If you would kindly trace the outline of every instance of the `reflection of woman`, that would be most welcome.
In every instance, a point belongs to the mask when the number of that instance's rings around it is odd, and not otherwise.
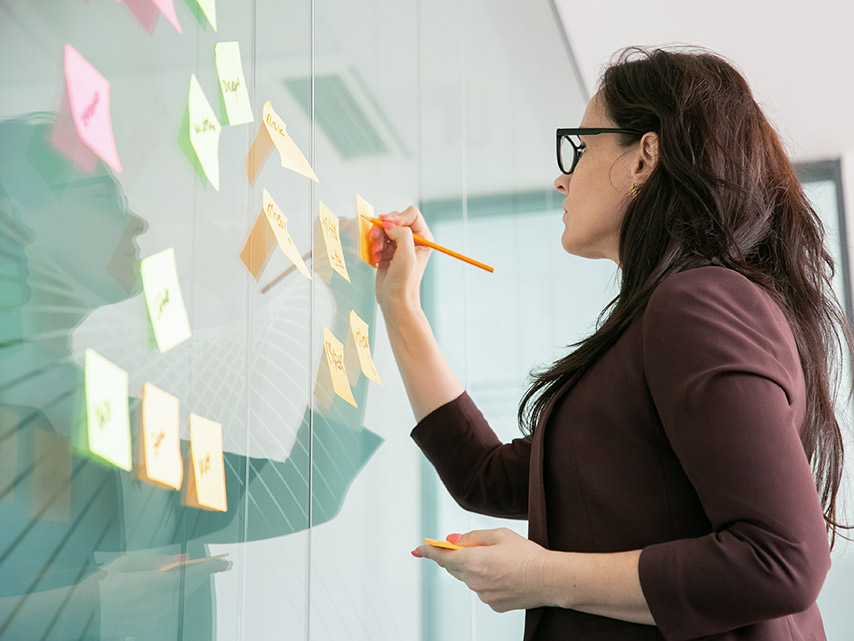
[[[573,255],[614,260],[622,269],[621,290],[602,325],[573,351],[536,376],[519,409],[529,435],[501,445],[442,357],[419,305],[418,288],[429,252],[412,244],[411,232],[430,236],[423,218],[415,208],[386,216],[386,229],[372,232],[380,264],[376,290],[418,423],[413,435],[459,503],[474,511],[529,520],[529,541],[503,529],[450,536],[466,547],[458,552],[422,546],[414,552],[438,562],[498,611],[527,608],[526,639],[752,639],[825,638],[816,600],[829,566],[826,525],[835,529],[835,498],[841,475],[842,444],[832,402],[829,364],[845,321],[830,288],[831,260],[823,247],[821,224],[796,180],[778,139],[738,72],[713,54],[688,51],[629,51],[608,69],[581,122],[587,132],[559,131],[561,175],[554,182],[564,199],[562,246]]]

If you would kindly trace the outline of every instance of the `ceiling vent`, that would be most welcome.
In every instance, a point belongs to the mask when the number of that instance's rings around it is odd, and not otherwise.
[[[317,125],[344,161],[382,157],[395,152],[408,156],[408,151],[386,117],[352,68],[348,68],[345,72],[324,72],[315,74],[315,106],[314,115]],[[283,83],[310,119],[311,113],[311,79],[307,77],[285,78]]]

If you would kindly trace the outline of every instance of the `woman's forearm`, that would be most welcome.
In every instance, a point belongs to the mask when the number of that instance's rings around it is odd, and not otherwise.
[[[392,309],[383,309],[389,338],[416,420],[420,421],[432,411],[460,396],[464,389],[440,349],[424,312],[418,305],[397,305]]]

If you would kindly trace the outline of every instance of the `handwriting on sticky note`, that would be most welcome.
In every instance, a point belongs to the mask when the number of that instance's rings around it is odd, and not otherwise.
[[[325,247],[329,263],[333,269],[346,280],[350,283],[350,278],[345,264],[343,248],[341,244],[338,217],[321,201],[319,204],[319,219]]]
[[[287,229],[287,219],[284,214],[274,201],[267,190],[263,188],[262,193],[262,204],[263,212],[276,238],[277,243],[281,250],[285,255],[307,279],[311,279],[310,273],[304,262],[300,253],[290,235]]]
[[[75,128],[81,140],[96,154],[118,173],[122,171],[115,144],[109,105],[110,84],[72,45],[65,45],[65,70],[66,88]]]
[[[87,421],[86,438],[84,449],[101,459],[128,471],[131,469],[131,446],[128,404],[128,373],[93,350],[87,349],[85,353],[84,375]]]
[[[325,327],[323,332],[324,340],[324,352],[326,356],[326,362],[330,374],[332,387],[335,394],[355,407],[357,406],[350,387],[344,363],[344,345]]]
[[[149,383],[143,385],[141,451],[139,476],[146,480],[175,489],[180,489],[183,479],[183,465],[180,448],[179,419],[179,399]]]
[[[195,75],[191,74],[190,84],[188,96],[189,137],[199,163],[208,179],[215,189],[219,190],[220,182],[219,159],[219,142],[221,130],[221,126],[204,92]]]
[[[183,300],[176,266],[174,249],[170,248],[147,257],[142,260],[140,268],[145,298],[156,341],[161,352],[165,352],[187,339],[191,334],[189,322]]]
[[[156,5],[172,24],[178,33],[182,33],[182,29],[179,23],[175,9],[173,0],[151,0]]]
[[[188,505],[220,511],[227,511],[227,503],[222,442],[222,428],[221,424],[195,414],[190,414],[190,450],[193,470],[188,483],[186,499]]]
[[[220,42],[215,45],[215,58],[218,76],[224,104],[229,125],[236,125],[253,122],[254,118],[245,82],[240,51],[239,42]]]
[[[355,345],[361,370],[364,375],[371,380],[380,383],[380,379],[371,355],[369,339],[369,325],[359,317],[353,309],[350,313],[350,329]]]
[[[295,142],[287,132],[287,128],[284,122],[272,108],[270,101],[266,101],[262,109],[262,123],[247,157],[247,175],[250,183],[254,184],[257,177],[273,148],[278,151],[281,162],[281,166],[307,177],[318,183],[318,179],[311,166]]]

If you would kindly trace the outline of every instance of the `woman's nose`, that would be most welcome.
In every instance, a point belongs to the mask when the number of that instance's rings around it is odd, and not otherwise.
[[[567,192],[569,183],[571,179],[571,175],[567,174],[560,174],[554,181],[554,186],[556,190],[565,195]]]
[[[148,230],[149,226],[148,222],[131,210],[130,212],[129,228],[134,232],[133,235],[136,236],[143,234]]]

